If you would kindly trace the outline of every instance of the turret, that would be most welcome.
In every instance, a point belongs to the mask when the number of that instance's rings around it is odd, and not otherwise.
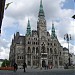
[[[53,39],[58,37],[56,35],[55,32],[54,24],[52,22],[52,26],[51,37]]]
[[[31,30],[30,21],[28,20],[27,28],[26,35],[31,35]]]

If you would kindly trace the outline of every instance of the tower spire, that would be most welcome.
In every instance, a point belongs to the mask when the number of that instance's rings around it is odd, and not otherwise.
[[[55,35],[55,30],[53,20],[52,22],[52,26],[51,37],[52,39],[57,38],[56,33]]]
[[[40,2],[40,6],[39,13],[38,17],[43,16],[45,17],[43,8],[42,1],[42,0]]]
[[[27,30],[26,35],[31,35],[31,28],[29,19],[28,18]]]

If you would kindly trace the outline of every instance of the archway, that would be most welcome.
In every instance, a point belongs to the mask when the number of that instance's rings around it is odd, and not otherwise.
[[[46,64],[45,60],[42,60],[42,67],[45,67]]]

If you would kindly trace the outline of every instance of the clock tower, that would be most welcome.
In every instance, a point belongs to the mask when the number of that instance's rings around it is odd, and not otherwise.
[[[39,38],[45,37],[43,39],[47,36],[47,34],[46,23],[44,11],[43,9],[42,0],[40,2],[40,7],[38,16],[37,27],[38,34]]]
[[[40,51],[39,56],[41,56],[40,60],[41,68],[44,64],[48,64],[47,56],[48,58],[47,53],[47,30],[46,23],[45,16],[42,3],[42,0],[40,2],[40,7],[38,17],[37,26],[37,30],[39,41],[38,39],[39,45],[39,49]]]

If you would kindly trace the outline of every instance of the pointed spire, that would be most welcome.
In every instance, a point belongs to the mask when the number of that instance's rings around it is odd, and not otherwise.
[[[54,23],[52,21],[52,27],[51,36],[52,40],[53,38],[57,38],[56,34],[55,33]]]
[[[28,18],[27,30],[26,35],[31,35],[31,31],[30,22]]]
[[[14,40],[15,38],[15,32],[14,34]]]
[[[39,13],[38,17],[43,16],[45,17],[43,8],[42,1],[42,0],[40,2],[40,6]]]

